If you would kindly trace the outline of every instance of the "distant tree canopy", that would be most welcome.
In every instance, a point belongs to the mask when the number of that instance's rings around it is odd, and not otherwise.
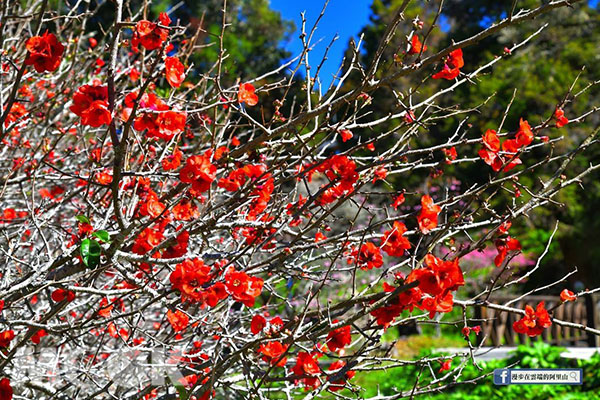
[[[244,79],[259,76],[278,67],[283,59],[288,57],[289,53],[284,50],[281,45],[295,29],[293,22],[283,19],[279,12],[271,9],[268,0],[230,0],[226,2],[227,16],[223,47],[228,52],[223,64],[223,78],[233,83],[238,78]],[[166,0],[154,2],[145,10],[143,1],[129,1],[129,8],[124,15],[131,17],[140,11],[147,19],[155,20],[160,12],[168,12],[171,19],[183,26],[191,24],[186,36],[197,37],[195,44],[197,49],[189,60],[195,64],[194,73],[205,73],[211,69],[217,61],[220,50],[220,36],[223,25],[223,0],[182,0],[173,8],[173,2]],[[90,21],[90,31],[106,32],[113,20],[115,5],[109,1],[95,3],[93,0],[89,6],[92,10],[99,6],[98,11]],[[65,8],[73,7],[77,2],[73,0],[67,0]]]

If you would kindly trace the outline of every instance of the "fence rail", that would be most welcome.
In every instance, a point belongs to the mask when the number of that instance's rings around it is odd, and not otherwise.
[[[598,347],[600,343],[599,337],[573,328],[563,327],[554,324],[543,332],[539,338],[529,338],[524,334],[517,334],[511,326],[520,316],[502,311],[491,309],[483,305],[475,308],[475,318],[484,320],[482,324],[482,333],[478,337],[478,344],[490,346],[528,344],[532,340],[542,340],[547,343],[555,345],[587,347]],[[559,296],[530,296],[510,304],[517,308],[524,308],[527,303],[535,308],[539,301],[544,301],[547,309],[552,309],[558,305],[552,312],[551,316],[561,320],[586,325],[592,328],[599,328],[599,318],[598,295],[583,296],[574,301],[560,305],[560,300]],[[492,303],[503,304],[517,297],[507,296],[496,296],[489,299]]]

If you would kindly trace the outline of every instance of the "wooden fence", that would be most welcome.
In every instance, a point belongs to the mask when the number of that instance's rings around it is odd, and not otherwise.
[[[530,343],[531,340],[542,340],[549,344],[565,346],[596,347],[600,346],[600,341],[598,336],[573,328],[562,327],[556,324],[547,329],[537,338],[529,338],[525,335],[516,333],[512,327],[513,323],[522,316],[493,309],[484,306],[480,306],[475,309],[475,319],[486,319],[482,323],[482,333],[478,337],[478,345],[485,339],[484,346],[492,346],[507,345],[512,346]],[[599,311],[598,302],[600,298],[594,294],[580,297],[576,301],[563,304],[554,310],[551,316],[561,320],[585,325],[591,328],[599,328]],[[547,309],[551,309],[561,302],[558,296],[528,296],[509,305],[513,307],[523,309],[527,303],[535,308],[539,301],[544,301]],[[515,298],[506,296],[496,296],[489,299],[491,303],[502,304]]]

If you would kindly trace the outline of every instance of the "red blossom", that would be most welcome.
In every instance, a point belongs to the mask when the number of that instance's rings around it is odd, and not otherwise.
[[[348,345],[352,342],[351,331],[351,327],[348,325],[335,329],[329,332],[327,338],[327,346],[331,352],[336,352],[342,349]],[[335,320],[332,322],[335,323],[339,321]]]
[[[393,225],[393,230],[384,232],[384,237],[382,241],[382,250],[391,256],[399,257],[403,256],[405,251],[411,248],[411,245],[409,241],[406,237],[403,237],[403,235],[407,230],[406,226],[401,222],[395,221]]]
[[[440,364],[441,364],[439,371],[438,369],[438,373],[442,373],[441,372],[450,370],[452,360],[446,360],[442,362],[440,360]]]
[[[512,238],[509,236],[502,239],[498,239],[495,243],[496,248],[498,253],[494,260],[495,265],[498,267],[502,264],[506,257],[509,251],[521,251],[521,246],[520,242],[516,239]]]
[[[7,331],[0,332],[0,348],[7,348],[10,344],[10,342],[14,339],[15,335],[14,331],[12,330],[5,330]]]
[[[182,183],[191,183],[193,189],[201,193],[207,191],[214,180],[216,176],[216,166],[211,163],[207,154],[201,155],[192,156],[187,159],[184,167],[180,171],[179,176]]]
[[[577,297],[573,292],[567,289],[564,289],[560,294],[560,298],[562,302],[575,301]]]
[[[266,320],[262,315],[258,314],[254,316],[253,317],[251,321],[251,332],[256,335],[257,334],[261,332],[268,322]]]
[[[405,197],[403,193],[400,194],[394,198],[394,200],[392,204],[392,206],[396,211],[398,207],[405,202]]]
[[[351,254],[351,258],[347,261],[351,263],[355,262],[361,269],[369,270],[375,268],[380,268],[383,264],[383,259],[381,253],[381,249],[371,242],[363,243],[358,251],[356,248]]]
[[[183,154],[179,149],[175,149],[172,154],[168,156],[162,160],[162,166],[165,171],[175,170],[176,169],[180,166],[181,160]]]
[[[176,88],[180,87],[185,78],[185,67],[180,61],[178,57],[167,57],[165,61],[165,75],[166,79],[171,87]]]
[[[47,332],[43,329],[37,329],[31,338],[31,341],[35,344],[39,344],[42,338],[46,336],[47,336]]]
[[[167,319],[175,332],[180,332],[184,331],[187,327],[189,323],[189,319],[188,315],[178,309],[174,312],[168,309],[167,314]]]
[[[232,296],[234,300],[241,302],[251,308],[255,302],[255,298],[259,296],[262,291],[264,282],[260,278],[251,276],[241,271],[237,271],[232,268],[225,274],[225,285],[228,291]]]
[[[549,315],[544,305],[544,301],[540,301],[535,311],[531,306],[527,305],[525,308],[525,315],[520,320],[513,322],[513,328],[517,333],[526,334],[531,337],[534,337],[540,335],[544,329],[550,327],[552,323]]]
[[[258,102],[258,97],[255,93],[255,87],[250,83],[243,83],[239,85],[238,98],[238,103],[245,103],[249,106],[255,106]]]
[[[554,113],[554,117],[556,120],[556,126],[557,128],[561,128],[570,122],[568,118],[564,116],[564,111],[560,108],[557,107]]]
[[[11,386],[10,381],[8,378],[3,378],[1,379],[0,380],[0,400],[11,400],[13,397],[13,390]]]
[[[441,79],[451,80],[455,78],[459,75],[461,69],[464,65],[463,54],[462,49],[459,48],[449,53],[448,57],[447,57],[442,70],[432,76],[433,79]]]
[[[193,259],[188,259],[179,264],[176,265],[175,269],[170,275],[169,279],[173,288],[181,293],[182,301],[188,300],[192,302],[197,302],[203,300],[202,286],[211,280],[211,267],[204,264],[204,262],[197,258]]]
[[[281,342],[277,341],[270,341],[265,344],[261,344],[259,348],[259,353],[263,354],[263,360],[273,365],[282,367],[287,363],[287,358],[283,356],[289,346],[284,346]]]
[[[55,302],[60,302],[66,299],[69,303],[70,302],[74,300],[76,296],[74,292],[66,289],[59,288],[57,289],[56,289],[52,292],[51,297]]]
[[[132,45],[136,48],[138,44],[148,50],[154,50],[160,47],[167,38],[169,33],[168,29],[159,27],[158,24],[145,20],[137,22],[132,40]],[[161,24],[166,21],[161,20]]]
[[[339,133],[341,137],[343,142],[345,142],[351,139],[352,139],[353,135],[351,131],[347,129],[343,129],[339,131]]]
[[[408,52],[409,55],[416,54],[418,54],[427,50],[427,45],[423,46],[423,44],[421,43],[417,34],[413,34],[412,38],[411,39],[411,46]]]
[[[329,378],[330,384],[328,389],[334,392],[344,389],[344,387],[346,384],[347,380],[352,379],[355,375],[355,371],[348,370],[339,376],[342,369],[346,367],[346,363],[342,360],[335,361],[329,366],[328,370],[331,374]]]
[[[453,291],[464,285],[465,283],[462,271],[460,267],[458,258],[448,261],[442,260],[430,254],[426,254],[424,262],[424,267],[412,270],[406,280],[407,283],[417,280],[419,281],[419,288],[424,292],[433,296],[441,295],[444,296],[451,291]]]
[[[301,376],[309,375],[309,377],[305,377],[301,379],[305,386],[315,388],[319,386],[321,382],[314,376],[320,374],[321,370],[317,362],[314,358],[314,356],[306,352],[299,352],[297,356],[296,365],[292,368],[292,372],[296,375]]]
[[[454,146],[447,149],[442,149],[442,151],[444,154],[446,158],[446,163],[449,164],[457,158],[457,152]]]
[[[417,218],[419,228],[423,234],[427,234],[433,229],[437,227],[438,223],[438,215],[441,210],[440,206],[434,204],[433,199],[428,195],[424,195],[421,199],[421,203],[422,207],[420,212]]]
[[[529,145],[533,140],[533,133],[529,124],[527,121],[520,118],[519,130],[516,134],[516,139],[517,143],[520,147]]]
[[[60,64],[64,50],[64,46],[61,44],[53,33],[46,32],[41,36],[35,36],[28,39],[25,46],[28,52],[27,58],[25,60],[25,65],[33,65],[37,72],[52,72],[56,70]]]
[[[73,104],[69,109],[80,117],[82,125],[88,125],[94,127],[99,127],[103,125],[108,125],[112,120],[112,116],[108,108],[108,91],[107,86],[96,85],[84,85],[78,88],[77,92],[73,95]]]

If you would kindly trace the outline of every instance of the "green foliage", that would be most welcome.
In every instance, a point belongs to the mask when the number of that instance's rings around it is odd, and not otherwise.
[[[83,215],[77,215],[76,218],[80,223],[84,223],[89,224],[90,222],[89,218],[87,216]]]
[[[104,230],[93,232],[92,235],[100,240],[105,243],[110,243],[110,236],[108,232]]]
[[[102,251],[101,247],[97,241],[93,239],[86,239],[88,238],[82,240],[80,247],[80,253],[84,264],[89,268],[94,268],[99,265],[100,261],[101,251]]]
[[[519,346],[510,358],[503,360],[482,361],[478,363],[482,371],[469,362],[464,368],[456,385],[444,390],[443,394],[429,394],[416,397],[437,400],[451,399],[456,400],[494,400],[533,399],[537,400],[556,399],[566,400],[571,399],[596,399],[600,398],[597,393],[600,388],[600,354],[596,354],[588,360],[582,360],[561,358],[560,354],[564,349],[539,342],[532,346]],[[493,385],[491,374],[495,368],[583,368],[583,385],[579,386],[561,385],[521,385],[499,386]],[[408,365],[400,368],[391,368],[359,373],[351,382],[368,389],[360,393],[360,397],[352,397],[349,391],[342,392],[353,398],[366,398],[380,394],[390,396],[400,391],[410,391],[414,385],[414,380],[421,368],[417,365]],[[422,373],[421,384],[432,380],[427,368]],[[455,359],[452,365],[452,373],[457,371],[459,359]],[[475,384],[466,382],[488,374]],[[421,357],[429,356],[430,351],[422,350]],[[519,365],[511,367],[515,362]],[[436,369],[434,364],[434,373]]]
[[[235,0],[227,2],[227,26],[223,41],[223,47],[226,51],[222,67],[223,77],[229,85],[239,78],[243,79],[254,78],[279,66],[281,60],[290,55],[281,48],[281,43],[286,40],[294,29],[294,24],[290,21],[282,19],[280,13],[271,9],[268,0]],[[193,30],[201,28],[207,32],[200,35],[197,45],[206,46],[193,54],[190,60],[195,66],[196,73],[205,73],[213,67],[218,59],[220,51],[219,37],[222,30],[222,16],[223,4],[222,0],[196,1],[188,0],[183,2],[185,5],[174,12],[174,17],[180,19],[183,24],[192,23],[191,34],[196,34]],[[154,10],[156,15],[165,6],[158,6]]]

